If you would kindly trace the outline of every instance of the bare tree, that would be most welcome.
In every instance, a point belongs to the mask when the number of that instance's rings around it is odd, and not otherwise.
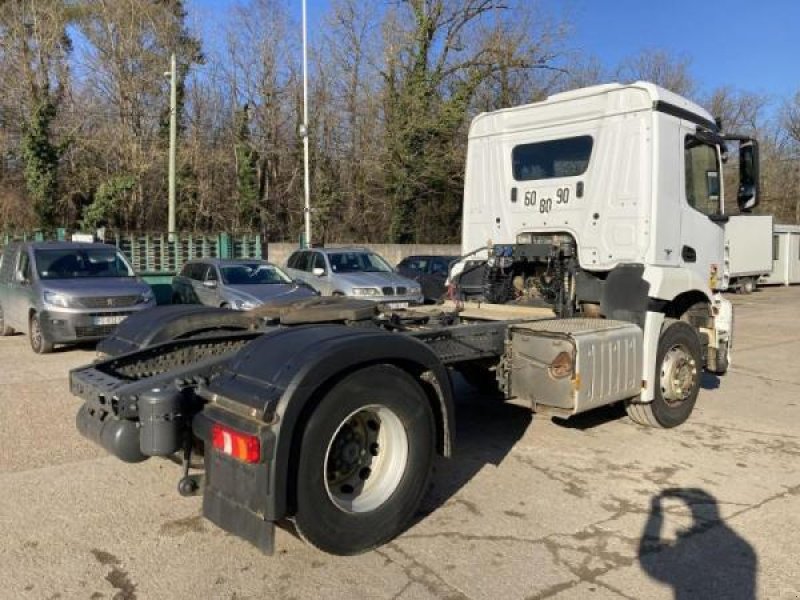
[[[625,81],[643,80],[654,83],[684,97],[693,97],[697,90],[697,85],[690,72],[691,60],[685,56],[675,55],[663,49],[648,49],[624,60],[617,69],[616,74],[619,79]]]

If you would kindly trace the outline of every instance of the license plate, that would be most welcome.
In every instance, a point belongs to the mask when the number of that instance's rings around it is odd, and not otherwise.
[[[406,309],[410,306],[408,302],[389,302],[388,304],[387,302],[387,307],[392,310],[402,309]]]
[[[92,321],[94,325],[116,325],[120,323],[125,319],[125,315],[112,315],[110,316],[97,316],[93,317]]]

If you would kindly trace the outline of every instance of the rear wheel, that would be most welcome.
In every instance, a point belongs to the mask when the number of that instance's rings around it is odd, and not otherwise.
[[[13,328],[9,327],[5,323],[4,315],[2,306],[0,304],[0,336],[11,336],[14,332]]]
[[[642,425],[663,428],[670,428],[681,424],[687,420],[693,410],[698,396],[702,371],[702,352],[699,338],[695,329],[685,322],[668,319],[662,329],[657,351],[654,398],[651,403],[639,403],[629,402],[626,407],[628,415],[636,422]]]
[[[35,313],[30,317],[29,328],[29,339],[32,350],[38,354],[46,354],[52,352],[54,348],[54,344],[46,336],[41,326],[40,316]]]
[[[346,377],[329,391],[314,410],[303,432],[297,471],[297,508],[294,520],[297,531],[307,541],[326,552],[342,555],[356,554],[376,547],[401,533],[414,515],[427,488],[435,449],[435,424],[428,398],[414,379],[399,368],[388,365],[379,365],[360,370]]]

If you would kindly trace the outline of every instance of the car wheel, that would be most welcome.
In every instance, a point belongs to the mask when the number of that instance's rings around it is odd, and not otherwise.
[[[327,552],[340,555],[352,555],[374,548],[394,538],[404,530],[415,513],[427,488],[435,450],[435,422],[427,396],[415,380],[399,368],[388,365],[377,365],[359,370],[340,381],[322,399],[312,414],[302,434],[296,481],[297,508],[293,520],[299,535],[308,542]]]
[[[4,316],[2,307],[0,304],[0,336],[11,336],[14,332],[13,328],[10,327],[5,324]]]
[[[38,354],[45,354],[50,353],[54,350],[54,345],[51,341],[47,339],[46,335],[42,329],[40,319],[38,314],[34,313],[30,318],[29,329],[29,339],[32,350]]]

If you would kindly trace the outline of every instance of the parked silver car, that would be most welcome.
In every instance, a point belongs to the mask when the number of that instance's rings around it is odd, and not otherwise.
[[[154,306],[155,298],[149,286],[138,278],[124,257],[114,246],[102,244],[63,242],[26,242],[8,244],[0,257],[0,335],[10,335],[16,331],[28,333],[32,349],[38,353],[48,353],[58,344],[101,339],[110,333],[130,314]]]
[[[295,282],[279,268],[269,262],[260,260],[244,260],[201,259],[188,262],[173,280],[173,303],[198,303],[211,306],[227,307],[239,310],[247,310],[276,299],[301,298],[318,295],[315,291],[301,282]]]
[[[287,270],[290,275],[305,282],[317,290],[323,295],[337,295],[352,296],[384,303],[391,308],[401,308],[423,303],[423,298],[419,283],[400,275],[379,255],[365,248],[316,248],[305,250],[298,250],[291,255],[287,263]]]

